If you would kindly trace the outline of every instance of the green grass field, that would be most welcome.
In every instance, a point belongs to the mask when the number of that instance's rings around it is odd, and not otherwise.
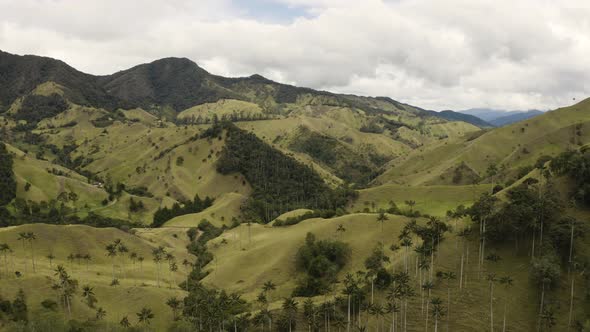
[[[51,278],[54,278],[54,270],[57,265],[63,265],[71,276],[78,281],[80,286],[89,285],[94,288],[98,300],[97,307],[103,307],[108,312],[105,319],[117,324],[122,317],[128,315],[133,324],[137,321],[135,313],[145,306],[150,308],[156,313],[152,325],[155,330],[165,329],[170,325],[172,313],[165,303],[168,298],[175,296],[180,298],[184,297],[184,292],[175,285],[185,278],[186,272],[182,264],[183,259],[195,260],[185,249],[188,239],[184,231],[167,229],[138,229],[135,235],[111,228],[99,229],[81,225],[71,226],[60,226],[39,224],[0,228],[0,243],[7,243],[14,252],[8,256],[9,271],[19,270],[24,276],[17,278],[12,273],[6,276],[3,258],[1,267],[2,277],[0,284],[0,294],[6,298],[12,298],[21,287],[26,292],[29,309],[32,315],[41,314],[44,310],[39,303],[46,299],[56,299],[56,293],[51,288]],[[166,250],[174,255],[179,267],[177,272],[170,274],[167,263],[163,261],[161,269],[161,286],[157,287],[157,268],[152,259],[151,250],[160,245],[165,246]],[[118,256],[114,259],[115,276],[121,281],[119,286],[110,286],[113,272],[113,260],[106,256],[105,245],[119,238],[129,248],[129,253],[122,257]],[[94,317],[96,311],[88,307],[82,300],[80,288],[72,300],[73,318],[86,319]],[[24,246],[17,240],[19,232],[34,232],[38,239],[33,242],[36,272],[32,271],[31,251],[28,243]],[[69,254],[90,254],[91,259],[88,263],[83,260],[67,260]],[[145,258],[144,263],[132,262],[129,255],[132,251]],[[56,258],[50,263],[47,257],[51,252]]]

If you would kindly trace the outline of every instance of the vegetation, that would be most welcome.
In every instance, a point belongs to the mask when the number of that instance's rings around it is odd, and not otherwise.
[[[330,285],[334,282],[338,273],[345,265],[351,254],[350,248],[345,243],[336,241],[324,240],[317,240],[312,233],[308,233],[306,237],[304,246],[299,249],[296,257],[298,269],[306,272],[307,276],[301,280],[293,293],[294,296],[311,296],[323,294],[330,290]]]
[[[209,207],[213,204],[213,199],[206,197],[205,199],[201,200],[197,194],[193,200],[186,202],[182,205],[176,203],[170,208],[164,207],[157,210],[154,215],[152,225],[154,227],[158,227],[162,226],[165,222],[177,216],[194,213],[200,212]]]
[[[231,124],[224,124],[222,128],[218,127],[205,134],[210,137],[215,133],[220,133],[223,127],[226,131],[226,144],[217,163],[217,170],[222,174],[242,173],[253,188],[253,192],[244,209],[244,214],[247,220],[260,220],[265,223],[269,222],[284,212],[301,208],[327,209],[334,210],[344,206],[349,198],[355,195],[353,191],[347,188],[332,189],[324,183],[323,179],[310,168],[283,154],[265,143],[252,134],[239,129]]]
[[[4,143],[0,143],[0,206],[4,206],[13,200],[16,196],[16,183],[13,170],[13,164],[12,155],[8,152]]]

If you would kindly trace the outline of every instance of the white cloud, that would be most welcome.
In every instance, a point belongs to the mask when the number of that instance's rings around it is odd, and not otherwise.
[[[386,95],[398,100],[437,110],[488,107],[512,109],[553,108],[590,95],[590,63],[586,60],[590,50],[590,4],[585,0],[556,1],[546,0],[384,0],[349,1],[345,0],[274,0],[276,5],[301,8],[312,14],[282,23],[272,23],[241,15],[242,11],[230,1],[196,1],[182,0],[164,3],[156,0],[133,1],[97,0],[79,1],[57,0],[0,0],[0,48],[8,52],[40,54],[60,58],[77,68],[90,73],[105,74],[165,56],[189,57],[216,75],[240,76],[258,73],[279,81],[321,89],[369,95]]]

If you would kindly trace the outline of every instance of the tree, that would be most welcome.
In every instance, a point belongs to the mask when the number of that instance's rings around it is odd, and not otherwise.
[[[128,316],[124,316],[120,321],[119,323],[122,327],[127,329],[128,328],[132,325],[131,324],[128,318]]]
[[[487,277],[488,283],[489,281],[490,291],[490,331],[494,331],[494,325],[493,306],[493,292],[494,288],[493,287],[495,282],[497,281],[496,276],[494,273],[489,273]]]
[[[19,321],[26,322],[28,321],[28,307],[27,307],[25,294],[23,290],[19,289],[17,293],[16,297],[12,304],[12,312],[13,320],[19,322]]]
[[[432,306],[432,315],[435,321],[435,326],[434,331],[437,332],[439,319],[445,315],[444,307],[443,307],[441,298],[436,297],[432,298],[430,302]]]
[[[103,320],[106,315],[106,311],[101,307],[99,307],[96,311],[96,316],[95,316],[97,321]]]
[[[344,233],[346,230],[346,228],[341,224],[339,224],[337,228],[336,232],[339,236],[340,238],[342,233],[343,235]]]
[[[447,281],[447,286],[448,297],[447,312],[447,330],[449,330],[450,313],[451,307],[451,282],[456,279],[456,275],[454,272],[450,271],[448,272],[442,272],[442,279]]]
[[[157,266],[157,286],[160,287],[160,266],[166,252],[165,248],[162,246],[157,247],[159,248],[153,248],[152,253],[153,259]]]
[[[63,299],[64,307],[66,307],[69,315],[71,319],[71,300],[73,296],[77,291],[78,283],[77,281],[71,278],[65,269],[62,265],[58,265],[55,271],[54,275],[58,277],[57,281],[55,281],[52,288],[61,292],[61,299]]]
[[[422,289],[425,291],[427,291],[428,295],[426,305],[426,311],[425,320],[426,332],[428,329],[429,307],[429,305],[431,301],[431,292],[434,287],[434,283],[431,281],[427,281],[422,285]]]
[[[270,292],[275,290],[276,288],[276,284],[273,283],[272,280],[269,280],[265,282],[263,286],[263,292],[267,294],[270,301]]]
[[[377,221],[381,223],[381,230],[383,233],[383,226],[385,221],[389,220],[388,216],[386,215],[384,211],[381,210],[377,218]]]
[[[293,331],[292,330],[292,324],[293,320],[295,320],[298,308],[298,303],[292,298],[285,298],[285,299],[282,305],[282,308],[287,318],[289,327],[289,332]]]
[[[9,253],[11,250],[10,246],[8,244],[4,243],[0,243],[0,251],[3,255],[4,261],[4,266],[6,274],[7,277],[9,274],[8,266],[7,253]]]
[[[115,258],[117,255],[117,246],[114,244],[108,244],[105,248],[105,249],[107,252],[106,256],[107,255],[110,259],[111,257],[112,267],[112,280],[115,280]]]
[[[499,278],[499,283],[504,286],[507,291],[513,284],[513,281],[511,277],[507,276],[506,276]],[[503,325],[502,332],[506,332],[506,316],[508,301],[507,297],[504,301],[503,321]]]
[[[29,243],[30,244],[31,256],[33,271],[34,272],[36,272],[35,260],[34,255],[34,250],[33,243],[37,238],[36,239],[36,234],[33,232],[27,232],[26,235],[26,239]]]
[[[406,199],[405,204],[410,207],[410,214],[413,214],[413,208],[416,204],[416,201],[412,200],[407,200]]]
[[[153,314],[152,309],[144,307],[139,311],[141,312],[136,313],[139,323],[146,325],[149,325],[151,320],[155,317],[154,312]]]
[[[313,327],[315,330],[315,322],[317,311],[312,299],[308,298],[304,301],[303,306],[303,314],[307,320],[309,332],[311,332]]]
[[[17,240],[22,242],[23,250],[23,252],[26,252],[25,245],[25,241],[29,240],[28,239],[28,236],[26,232],[20,232],[18,235],[18,236]],[[27,273],[27,265],[25,262],[24,267],[25,269],[25,273]]]
[[[93,288],[88,285],[85,285],[82,289],[82,296],[85,300],[88,307],[93,308],[95,307],[95,303],[97,302]]]
[[[182,302],[175,297],[172,297],[168,299],[166,303],[171,309],[173,313],[173,320],[178,320],[178,312],[181,310]]]
[[[117,248],[118,254],[121,258],[121,261],[123,278],[125,278],[125,261],[126,253],[128,253],[128,249],[124,243],[120,242],[117,244]]]

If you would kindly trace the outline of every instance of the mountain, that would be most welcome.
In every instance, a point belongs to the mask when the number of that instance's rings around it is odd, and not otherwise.
[[[537,116],[543,114],[543,112],[538,110],[528,110],[530,111],[516,112],[508,112],[507,111],[508,115],[502,116],[492,120],[489,122],[495,126],[500,127],[514,123],[526,120]]]
[[[542,114],[543,112],[538,110],[518,111],[510,111],[493,109],[481,108],[476,108],[467,110],[463,111],[460,111],[460,113],[471,115],[478,117],[491,124],[498,127],[507,125],[516,122],[531,118],[538,115]]]
[[[474,115],[457,112],[449,110],[444,111],[437,112],[433,111],[427,111],[430,115],[440,117],[450,121],[461,121],[472,124],[478,127],[483,128],[491,128],[496,126]]]
[[[148,322],[135,324],[142,311],[154,311],[150,327],[159,331],[233,329],[258,331],[271,320],[258,314],[269,309],[275,330],[288,331],[290,317],[283,307],[288,298],[301,304],[299,314],[292,315],[294,330],[304,330],[321,319],[343,329],[350,311],[351,326],[364,325],[369,330],[380,330],[393,321],[362,313],[360,308],[387,305],[392,282],[401,281],[410,293],[431,275],[435,287],[427,292],[430,299],[443,298],[437,306],[452,305],[443,321],[451,331],[479,331],[490,329],[490,311],[506,306],[507,329],[518,331],[538,330],[540,298],[546,299],[546,314],[555,330],[567,330],[570,302],[574,306],[572,317],[586,321],[588,310],[585,296],[571,296],[571,286],[584,295],[590,285],[581,273],[568,273],[567,258],[572,248],[577,262],[589,262],[590,244],[580,230],[587,229],[590,212],[579,208],[587,201],[587,150],[590,145],[590,100],[498,128],[475,116],[451,111],[433,112],[388,98],[340,94],[281,84],[257,75],[238,78],[217,77],[186,58],[165,58],[105,76],[87,75],[56,59],[0,53],[0,194],[0,247],[6,255],[0,273],[4,310],[0,316],[0,331],[33,327],[41,331],[100,330],[131,323],[141,330]],[[394,300],[403,312],[396,319],[410,330],[424,329],[420,296]],[[65,300],[56,278],[73,278],[79,290]],[[502,281],[508,272],[516,287],[490,287],[490,277],[496,274]],[[22,323],[23,299],[16,290],[24,289],[30,323]],[[468,264],[469,253],[481,252],[483,262]],[[347,308],[346,288],[349,282],[356,289]],[[537,226],[541,211],[545,235],[541,242]],[[398,272],[419,265],[427,268],[405,275]],[[538,243],[535,259],[531,265],[531,243]],[[545,277],[557,278],[543,291]],[[557,196],[577,204],[557,204]],[[487,232],[477,232],[483,219]],[[541,177],[540,166],[552,171]],[[69,274],[55,275],[56,268]],[[407,247],[399,252],[398,242]]]

